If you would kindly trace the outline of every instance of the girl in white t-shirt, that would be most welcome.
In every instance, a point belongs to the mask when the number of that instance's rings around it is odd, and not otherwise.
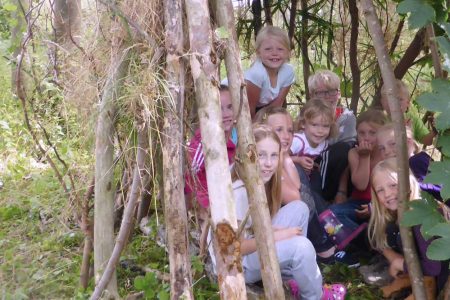
[[[334,113],[332,109],[320,99],[312,99],[305,104],[300,114],[298,127],[303,130],[294,134],[293,141],[290,149],[291,153],[291,157],[294,162],[300,164],[307,174],[310,174],[315,166],[315,159],[328,147],[328,139],[334,134]]]
[[[248,101],[252,118],[255,116],[256,111],[265,106],[282,106],[285,101],[291,85],[295,80],[294,68],[287,62],[290,56],[290,42],[286,31],[278,27],[270,26],[266,26],[260,30],[256,38],[255,46],[258,58],[244,74],[247,86],[247,91]]]

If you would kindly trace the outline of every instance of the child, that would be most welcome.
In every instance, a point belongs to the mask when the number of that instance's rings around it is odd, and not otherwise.
[[[400,104],[401,111],[403,112],[405,119],[405,125],[410,126],[413,132],[414,139],[426,146],[431,145],[435,136],[437,135],[437,132],[433,125],[433,129],[431,133],[422,121],[417,109],[413,104],[412,106],[409,93],[408,88],[405,83],[398,79],[395,82],[399,94],[398,96]],[[387,96],[387,88],[384,83],[381,89],[381,103],[384,110],[390,115],[390,111]]]
[[[291,86],[295,80],[294,68],[287,62],[290,56],[290,42],[286,31],[280,28],[272,26],[266,26],[259,31],[256,38],[255,47],[258,58],[248,70],[244,74],[247,86],[247,93],[249,106],[252,119],[254,118],[256,111],[265,106],[276,106],[281,107],[286,100],[287,95]]]
[[[436,199],[442,201],[442,198],[440,194],[441,186],[429,183],[424,183],[423,181],[428,172],[429,165],[432,159],[425,151],[419,151],[419,146],[413,138],[411,127],[406,127],[408,157],[410,168],[418,182],[421,190],[429,193]],[[389,123],[380,128],[377,133],[377,141],[380,152],[383,159],[391,158],[397,156],[396,143],[394,133],[394,125]]]
[[[333,135],[334,121],[334,112],[331,107],[325,104],[322,100],[315,99],[307,102],[301,111],[299,127],[303,128],[303,131],[294,134],[292,145],[290,146],[291,157],[294,162],[300,164],[307,174],[311,174],[313,168],[315,163],[315,159],[328,147],[328,139]]]
[[[302,185],[298,176],[305,173],[300,171],[301,167],[297,168],[289,155],[289,151],[293,138],[293,123],[290,115],[283,107],[267,107],[257,112],[256,119],[257,123],[269,125],[279,137],[283,154],[282,171],[282,204],[301,199],[307,204],[311,212],[309,224],[308,237],[313,244],[317,252],[318,260],[323,263],[332,264],[337,261],[346,264],[351,267],[355,267],[359,265],[359,261],[342,251],[336,252],[336,248],[333,242],[329,238],[323,227],[320,224],[318,217],[317,210],[322,211],[325,206],[322,199],[312,192],[306,182],[309,180],[302,178]]]
[[[382,159],[376,143],[376,135],[378,128],[385,124],[386,118],[384,114],[381,110],[367,110],[359,115],[357,122],[357,133],[358,145],[349,151],[348,158],[351,176],[351,182],[353,186],[353,190],[350,199],[345,202],[332,205],[330,208],[336,216],[343,224],[347,228],[354,230],[360,229],[360,223],[369,218],[369,210],[368,205],[371,199],[369,180],[372,168]],[[346,190],[341,193],[347,194]]]
[[[389,263],[389,272],[391,276],[396,277],[400,274],[406,272],[406,266],[403,255],[398,222],[397,218],[398,200],[397,196],[398,192],[398,182],[396,162],[395,157],[379,162],[374,168],[371,175],[372,203],[372,212],[369,223],[369,242],[374,249],[381,251]],[[444,268],[443,263],[428,259],[426,255],[427,248],[431,241],[426,241],[420,232],[420,226],[414,226],[412,229],[419,258],[423,272],[426,277],[425,284],[428,299],[436,299],[434,294],[436,290],[434,276],[438,277],[439,288],[444,284],[448,275],[448,267]],[[411,174],[409,178],[411,191],[409,200],[418,199],[420,196],[418,183]],[[426,278],[430,276],[433,278]]]
[[[188,200],[195,194],[199,207],[200,218],[204,220],[206,219],[208,214],[207,210],[209,206],[209,202],[208,189],[206,179],[206,172],[200,130],[197,130],[194,136],[191,140],[187,149],[187,157],[190,168],[190,172],[186,173],[185,192]],[[222,123],[227,144],[227,151],[230,164],[233,162],[236,149],[235,143],[233,143],[230,137],[234,122],[230,90],[225,86],[219,87],[222,115]],[[192,205],[188,202],[188,206]]]
[[[320,170],[321,178],[321,192],[324,199],[331,202],[338,197],[337,191],[343,187],[347,187],[348,170],[347,172],[348,162],[348,151],[353,147],[356,140],[356,128],[355,130],[356,119],[354,113],[343,106],[338,106],[338,102],[341,96],[340,91],[340,79],[334,72],[327,70],[323,70],[317,72],[308,78],[308,87],[312,98],[319,98],[329,105],[335,113],[335,120],[338,130],[338,134],[337,138],[330,140],[328,149],[322,153],[321,158]]]
[[[282,156],[280,140],[270,127],[263,125],[258,125],[253,129],[258,154],[261,176],[266,188],[269,211],[271,216],[276,250],[279,261],[282,276],[286,279],[293,279],[298,286],[301,299],[344,299],[346,291],[342,285],[334,285],[322,288],[322,277],[315,259],[315,251],[309,240],[305,237],[307,229],[308,207],[301,201],[293,201],[280,208],[281,204],[280,192],[281,188],[281,162]],[[245,230],[241,239],[241,246],[242,262],[245,280],[248,284],[261,280],[261,268],[254,238],[251,229],[253,220],[249,219],[244,226]],[[248,198],[244,183],[239,179],[241,174],[240,164],[235,164],[232,172],[233,188],[236,204],[236,212],[238,223],[243,221],[249,208]]]

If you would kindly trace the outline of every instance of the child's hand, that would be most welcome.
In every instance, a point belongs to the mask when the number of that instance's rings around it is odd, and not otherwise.
[[[389,273],[391,276],[396,278],[399,274],[399,273],[403,273],[404,258],[402,257],[398,257],[400,258],[396,258],[390,263],[389,272]]]
[[[299,227],[293,227],[285,228],[273,227],[273,229],[274,237],[275,241],[280,241],[284,240],[289,239],[295,236],[299,236],[302,235],[302,229]]]
[[[356,216],[359,219],[366,219],[370,218],[370,214],[369,205],[367,204],[363,204],[365,205],[361,205],[360,208],[355,210]]]
[[[300,156],[299,159],[299,163],[302,167],[304,169],[307,171],[311,171],[313,168],[314,164],[314,160],[312,158],[305,156]]]
[[[366,141],[362,141],[356,146],[356,150],[359,156],[369,156],[373,149],[373,145],[370,143]]]

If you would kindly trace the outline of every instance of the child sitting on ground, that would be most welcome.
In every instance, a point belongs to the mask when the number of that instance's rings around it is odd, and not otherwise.
[[[295,133],[291,147],[290,146],[291,157],[294,162],[300,164],[305,172],[310,175],[314,167],[318,168],[315,160],[328,147],[328,139],[334,135],[334,111],[320,99],[312,99],[305,104],[300,113],[298,128],[302,128],[302,131]]]
[[[399,230],[397,211],[399,202],[398,195],[398,180],[396,158],[390,158],[380,162],[374,167],[371,175],[372,203],[372,212],[369,223],[368,233],[371,246],[375,249],[381,251],[389,263],[389,272],[391,276],[396,277],[407,272]],[[444,262],[434,261],[427,258],[426,252],[431,240],[425,240],[420,231],[420,226],[415,226],[412,228],[416,247],[423,273],[425,275],[424,282],[428,299],[436,299],[436,282],[435,278],[437,277],[440,289],[445,283],[448,276],[448,266],[444,267]],[[420,198],[419,185],[414,177],[411,173],[409,176],[410,186],[409,201]],[[414,299],[412,295],[406,299]]]
[[[429,183],[423,183],[424,179],[428,172],[429,165],[432,159],[425,151],[419,151],[419,146],[415,140],[414,140],[411,128],[407,126],[406,129],[408,158],[411,171],[419,183],[420,189],[428,193],[438,200],[442,201],[442,198],[440,194],[441,186]],[[392,123],[388,123],[380,128],[377,133],[377,141],[380,152],[383,159],[397,157],[396,143],[394,133],[394,126]]]
[[[308,208],[304,203],[298,200],[292,201],[282,207],[280,194],[281,188],[281,163],[282,156],[281,143],[278,137],[270,127],[265,125],[258,125],[253,128],[262,180],[266,187],[268,207],[272,222],[276,251],[283,279],[293,280],[299,288],[299,295],[301,300],[344,300],[346,292],[345,286],[338,284],[322,286],[322,276],[315,260],[315,251],[311,243],[306,237],[308,217]],[[251,231],[252,221],[249,217],[245,222],[243,235],[240,240],[240,250],[245,280],[248,284],[261,280],[261,271],[260,258],[257,251],[256,242]],[[236,205],[236,215],[239,223],[244,222],[249,206],[247,192],[241,177],[241,171],[240,164],[235,164],[232,171],[233,189]],[[209,252],[214,256],[211,247]]]
[[[318,212],[323,210],[323,200],[315,197],[311,193],[311,191],[306,183],[307,179],[302,179],[301,183],[299,178],[301,166],[296,167],[289,155],[289,150],[291,146],[293,138],[293,124],[291,115],[283,107],[267,107],[257,112],[256,119],[257,123],[269,125],[273,129],[280,139],[283,155],[283,160],[282,199],[282,203],[285,204],[300,199],[306,203],[310,210],[310,215],[308,237],[313,244],[317,252],[317,258],[321,263],[332,264],[337,261],[345,264],[351,267],[356,267],[360,262],[344,251],[336,251],[336,247],[320,224],[318,217]]]
[[[353,230],[361,229],[360,225],[370,217],[369,204],[371,200],[370,187],[369,181],[372,168],[382,159],[376,143],[376,136],[377,130],[386,122],[386,115],[380,110],[374,110],[370,109],[360,114],[357,120],[357,133],[358,145],[349,151],[348,158],[350,170],[351,181],[353,188],[350,199],[345,202],[332,205],[329,207],[346,228]],[[339,191],[345,194],[347,194],[347,191]]]

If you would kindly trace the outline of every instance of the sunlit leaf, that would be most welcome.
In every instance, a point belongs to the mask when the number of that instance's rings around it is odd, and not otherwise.
[[[426,177],[423,182],[427,183],[442,184],[441,196],[445,199],[450,197],[450,186],[449,182],[450,174],[450,161],[444,161],[442,162],[431,162],[429,168],[430,173]]]
[[[435,240],[429,245],[429,246],[427,250],[427,257],[433,260],[445,260],[450,259],[450,238],[440,238]]]
[[[411,28],[420,28],[425,26],[431,22],[435,21],[436,15],[435,11],[432,6],[431,6],[424,0],[406,0],[402,2],[397,6],[397,12],[400,14],[404,14],[411,13],[408,19],[408,23]]]
[[[438,137],[437,146],[441,148],[441,152],[445,155],[449,157],[450,157],[450,136],[440,136]]]
[[[428,233],[434,236],[440,236],[446,238],[450,238],[450,224],[448,223],[439,223],[431,229],[430,229]]]

